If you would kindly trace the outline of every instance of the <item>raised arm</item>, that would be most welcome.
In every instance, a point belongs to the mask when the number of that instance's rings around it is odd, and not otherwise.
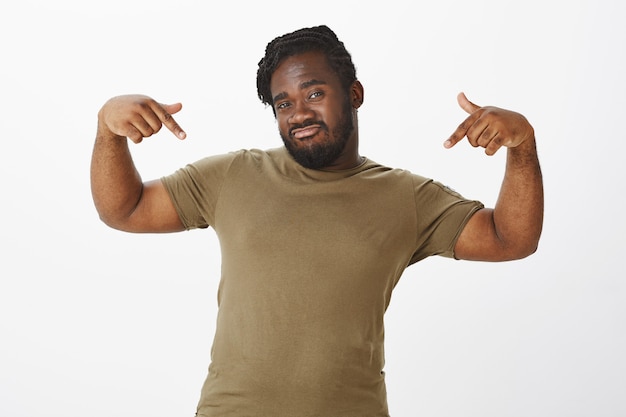
[[[116,97],[108,100],[98,113],[98,128],[91,161],[91,187],[94,203],[102,221],[113,228],[131,232],[169,232],[180,231],[184,229],[171,200],[160,180],[143,182],[134,164],[129,150],[127,138],[136,143],[158,132],[164,125],[180,139],[185,139],[185,133],[171,116],[182,109],[182,104],[162,105],[146,96],[131,95]]]
[[[542,176],[536,149],[534,130],[525,117],[518,113],[494,107],[480,107],[471,102],[461,93],[458,98],[459,104],[469,115],[444,144],[449,149],[466,136],[472,146],[485,148],[486,155],[494,155],[502,146],[507,148],[506,168],[504,178],[497,201],[493,209],[483,209],[474,214],[462,232],[455,247],[456,258],[469,260],[502,261],[524,258],[536,251],[542,230],[544,201]]]

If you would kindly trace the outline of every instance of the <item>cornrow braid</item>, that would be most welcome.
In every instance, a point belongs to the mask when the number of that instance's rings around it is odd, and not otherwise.
[[[326,56],[330,66],[338,75],[342,86],[347,92],[352,84],[356,79],[356,70],[349,53],[333,31],[325,25],[305,28],[277,37],[266,45],[265,56],[258,62],[257,81],[257,88],[258,96],[262,103],[273,107],[273,100],[270,88],[271,77],[278,66],[285,58],[305,52],[316,51],[323,52]]]

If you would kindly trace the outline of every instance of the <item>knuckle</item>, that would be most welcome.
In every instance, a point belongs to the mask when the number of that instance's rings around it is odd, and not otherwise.
[[[150,105],[149,104],[146,100],[140,99],[136,99],[134,103],[134,105],[138,110],[139,111],[144,111],[150,109]]]

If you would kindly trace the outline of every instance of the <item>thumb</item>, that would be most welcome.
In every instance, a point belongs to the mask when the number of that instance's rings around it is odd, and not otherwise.
[[[458,94],[457,99],[458,103],[462,109],[468,113],[469,114],[471,114],[477,110],[481,107],[477,105],[468,100],[466,96],[463,92],[462,92]]]
[[[175,114],[181,110],[182,108],[182,103],[176,103],[172,104],[161,104],[161,105],[165,111],[166,111],[170,114]]]

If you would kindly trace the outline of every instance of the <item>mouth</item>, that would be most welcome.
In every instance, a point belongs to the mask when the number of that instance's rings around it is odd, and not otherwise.
[[[291,137],[300,140],[306,140],[311,138],[317,134],[321,129],[321,125],[317,124],[312,124],[314,125],[309,125],[305,127],[292,129],[290,133]]]

